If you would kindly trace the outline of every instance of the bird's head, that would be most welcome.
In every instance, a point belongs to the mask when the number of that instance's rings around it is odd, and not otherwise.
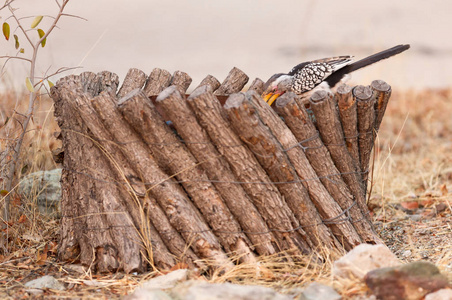
[[[283,73],[279,73],[270,77],[270,79],[265,83],[264,87],[264,91],[262,95],[263,99],[271,106],[277,98],[286,92],[291,91],[292,81],[293,77],[289,75]]]

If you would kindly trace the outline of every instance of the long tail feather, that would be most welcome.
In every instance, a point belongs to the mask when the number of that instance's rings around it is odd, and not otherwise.
[[[342,68],[334,73],[326,79],[326,80],[331,88],[338,83],[345,75],[362,68],[377,62],[381,60],[386,59],[393,56],[403,52],[409,49],[411,45],[405,44],[407,45],[399,45],[391,48],[372,55],[348,65]]]

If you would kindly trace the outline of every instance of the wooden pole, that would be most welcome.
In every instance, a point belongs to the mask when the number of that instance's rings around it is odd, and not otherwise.
[[[322,90],[314,93],[310,99],[311,108],[315,116],[317,125],[323,142],[326,146],[337,168],[340,172],[342,177],[347,184],[356,200],[363,214],[370,220],[369,211],[366,203],[365,192],[362,185],[362,178],[360,173],[356,168],[353,162],[353,160],[346,147],[338,112],[336,108],[336,104],[331,93]]]
[[[122,85],[117,95],[117,98],[121,98],[131,91],[137,88],[142,88],[146,81],[147,77],[145,73],[144,72],[140,70],[135,68],[131,68],[128,72],[125,77]]]
[[[261,95],[264,91],[264,84],[265,84],[261,79],[257,78],[251,83],[251,84],[248,90],[249,91],[253,90],[259,95]]]
[[[370,87],[358,86],[353,89],[353,94],[356,99],[357,107],[358,128],[360,163],[360,169],[362,173],[363,187],[365,192],[367,190],[367,182],[369,171],[369,164],[372,148],[373,148],[375,132],[375,114],[374,107],[376,99]]]
[[[173,74],[170,85],[178,86],[177,87],[180,93],[184,95],[187,90],[189,87],[192,81],[192,78],[186,73],[181,71],[177,71]]]
[[[299,187],[305,189],[309,195],[309,197],[317,210],[313,209],[313,213],[319,213],[323,223],[328,226],[346,250],[350,250],[361,243],[361,239],[351,223],[347,215],[343,213],[341,208],[336,202],[319,179],[315,171],[309,162],[301,147],[298,146],[298,142],[296,138],[287,126],[269,105],[254,91],[248,91],[245,95],[257,111],[259,118],[270,130],[272,134],[280,144],[284,153],[289,159],[293,169],[295,170],[302,185]]]
[[[150,74],[143,89],[144,92],[146,96],[150,98],[150,97],[158,95],[163,90],[170,85],[172,77],[170,73],[167,71],[162,69],[156,68],[155,68]]]
[[[218,79],[211,75],[207,75],[201,82],[197,87],[197,88],[202,86],[205,85],[209,85],[212,90],[213,91],[217,90],[220,86],[221,84],[218,80]]]
[[[374,244],[375,243],[381,243],[380,239],[373,229],[371,221],[363,215],[352,194],[340,174],[340,172],[335,165],[331,156],[328,150],[323,143],[316,128],[312,122],[304,106],[299,106],[296,100],[297,96],[293,93],[286,93],[277,99],[275,107],[278,113],[283,117],[285,122],[297,139],[299,147],[303,149],[312,167],[331,196],[335,199],[347,216],[349,215],[354,226],[361,238],[363,242]]]
[[[281,146],[268,129],[259,119],[258,113],[251,103],[248,101],[243,93],[238,93],[230,96],[224,107],[231,121],[231,124],[235,132],[249,148],[254,154],[257,160],[267,173],[271,181],[278,182],[277,187],[283,196],[285,201],[300,223],[306,233],[305,238],[311,247],[316,247],[323,246],[328,248],[337,249],[341,248],[330,231],[323,223],[305,188],[300,182],[298,177],[292,165],[288,159]]]
[[[295,254],[306,253],[310,253],[310,248],[303,238],[305,234],[302,229],[298,229],[299,223],[287,205],[283,200],[281,195],[278,190],[261,167],[252,153],[241,141],[233,131],[228,121],[224,118],[225,114],[220,103],[209,89],[205,86],[197,89],[190,96],[187,101],[199,120],[199,124],[204,128],[220,153],[222,154],[229,164],[233,173],[238,179],[263,218],[274,235],[278,246],[278,251],[288,251]]]
[[[194,114],[186,102],[174,89],[170,87],[163,92],[162,98],[159,99],[158,103],[173,122],[178,133],[184,141],[187,147],[199,162],[203,162],[202,164],[203,168],[224,200],[226,204],[245,232],[260,255],[268,255],[275,254],[276,250],[272,244],[273,236],[270,232],[264,221],[244,190],[241,185],[234,183],[239,180],[233,175],[228,164],[212,143],[204,129],[200,126]],[[239,235],[235,239],[240,239]],[[227,228],[222,229],[224,232]],[[196,91],[192,96],[196,95]]]
[[[149,119],[142,123],[143,131],[147,133],[145,138],[148,143],[154,145],[152,148],[153,154],[159,161],[162,168],[170,170],[181,183],[184,188],[203,215],[206,220],[214,231],[219,240],[227,252],[234,252],[241,256],[242,260],[249,262],[255,259],[249,248],[250,244],[239,225],[225,204],[221,196],[211,182],[207,175],[203,164],[210,160],[215,160],[215,157],[211,157],[206,160],[198,162],[188,150],[167,126],[160,125],[163,121],[152,109],[148,109],[149,115]],[[157,98],[157,104],[160,104],[164,99],[170,98],[182,100],[182,97],[176,87],[172,86],[163,91]],[[184,123],[190,131],[195,124],[189,123]],[[172,107],[172,109],[177,109],[177,107]]]
[[[129,98],[123,98],[119,104],[119,109],[127,121],[141,136],[148,145],[160,168],[166,171],[182,182],[184,188],[211,223],[216,222],[213,211],[214,205],[218,205],[218,216],[226,211],[224,205],[201,168],[188,152],[161,118],[148,98],[139,89],[135,93],[128,93]],[[177,206],[173,207],[165,206],[173,210],[177,207],[181,221],[173,224],[181,234],[191,238],[202,239],[202,241],[193,243],[195,253],[204,258],[216,259],[219,265],[232,266],[226,263],[227,258],[222,251],[217,239],[205,223],[201,215],[188,198],[184,197]],[[163,208],[164,203],[160,203]],[[182,210],[183,206],[187,207]]]
[[[338,87],[336,94],[336,100],[338,104],[340,118],[344,134],[346,146],[351,156],[356,167],[360,167],[359,148],[358,137],[357,120],[356,99],[352,95],[352,88],[345,84]]]
[[[97,119],[88,99],[92,97],[95,90],[104,90],[111,93],[105,85],[99,84],[95,89],[93,84],[88,88],[84,81],[88,77],[97,80],[89,81],[98,83],[103,77],[96,78],[95,74],[84,74],[84,76],[75,76],[67,77],[59,81],[52,90],[52,97],[55,102],[55,113],[61,127],[65,152],[68,155],[63,162],[64,166],[62,181],[63,196],[62,209],[64,216],[62,222],[62,232],[59,253],[61,259],[74,259],[73,255],[80,255],[83,264],[89,265],[96,261],[93,266],[99,271],[110,271],[121,267],[127,272],[134,270],[142,270],[144,261],[140,256],[142,242],[141,238],[149,238],[149,236],[138,237],[139,228],[142,224],[133,201],[129,195],[130,189],[123,185],[124,174],[133,175],[133,171],[125,165],[122,175],[117,168],[112,166],[112,161],[120,160],[121,156],[107,157],[106,152],[92,136],[94,130],[102,129],[102,125]],[[154,262],[158,267],[167,268],[174,264],[173,257],[166,255],[167,251],[157,235],[150,237],[155,245]],[[140,183],[131,177],[130,185],[135,190],[140,190]],[[75,203],[73,199],[85,199],[83,205]],[[111,178],[117,178],[121,184],[117,185]],[[74,251],[73,247],[79,248],[81,252]],[[96,257],[93,257],[93,249],[97,249],[95,253]],[[84,93],[84,89],[90,93]],[[151,230],[150,234],[156,234]]]
[[[391,87],[391,86],[382,80],[375,80],[371,82],[371,87],[376,95],[375,112],[376,110],[375,132],[378,132],[390,97],[392,92]]]
[[[230,71],[230,72],[219,88],[214,92],[214,95],[218,96],[222,96],[229,95],[233,93],[236,93],[242,90],[242,89],[246,84],[248,82],[249,78],[244,72],[239,69],[235,67]]]

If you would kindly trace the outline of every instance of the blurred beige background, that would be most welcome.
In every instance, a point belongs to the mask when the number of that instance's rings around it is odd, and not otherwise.
[[[164,68],[171,72],[178,70],[186,71],[194,80],[192,86],[196,86],[208,73],[222,81],[232,67],[236,66],[253,78],[258,77],[265,80],[275,72],[286,72],[300,62],[312,59],[338,55],[353,55],[358,59],[397,44],[410,43],[413,48],[404,54],[354,73],[352,77],[352,83],[367,84],[374,79],[383,79],[395,87],[402,88],[446,87],[452,84],[452,38],[450,40],[452,1],[428,0],[399,1],[389,0],[371,1],[355,0],[335,1],[271,0],[230,0],[226,1],[202,0],[174,0],[160,1],[138,0],[127,1],[109,0],[71,0],[65,12],[89,19],[64,18],[39,54],[38,74],[42,74],[49,68],[81,66],[75,73],[107,70],[117,73],[122,79],[130,67],[139,68],[149,74],[154,67]],[[54,15],[58,8],[53,0],[17,0],[14,5],[20,8],[17,12],[20,16],[46,14]],[[15,86],[24,88],[24,79],[27,75],[25,66],[17,61],[9,63],[1,81],[3,89]],[[2,37],[0,44],[0,54],[15,54],[13,42],[6,43]],[[41,26],[44,30],[52,19],[48,19]],[[9,13],[3,10],[0,14],[3,18]],[[32,18],[23,21],[31,24]]]

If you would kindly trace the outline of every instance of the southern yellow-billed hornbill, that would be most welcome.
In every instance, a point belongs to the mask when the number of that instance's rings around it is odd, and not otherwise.
[[[269,105],[272,105],[277,98],[286,92],[293,92],[304,97],[308,97],[316,90],[322,88],[333,88],[343,77],[352,72],[372,64],[400,53],[410,48],[410,45],[399,45],[392,48],[388,49],[352,63],[352,56],[341,56],[322,59],[301,63],[296,66],[288,73],[279,73],[274,75],[266,82],[262,96]]]

